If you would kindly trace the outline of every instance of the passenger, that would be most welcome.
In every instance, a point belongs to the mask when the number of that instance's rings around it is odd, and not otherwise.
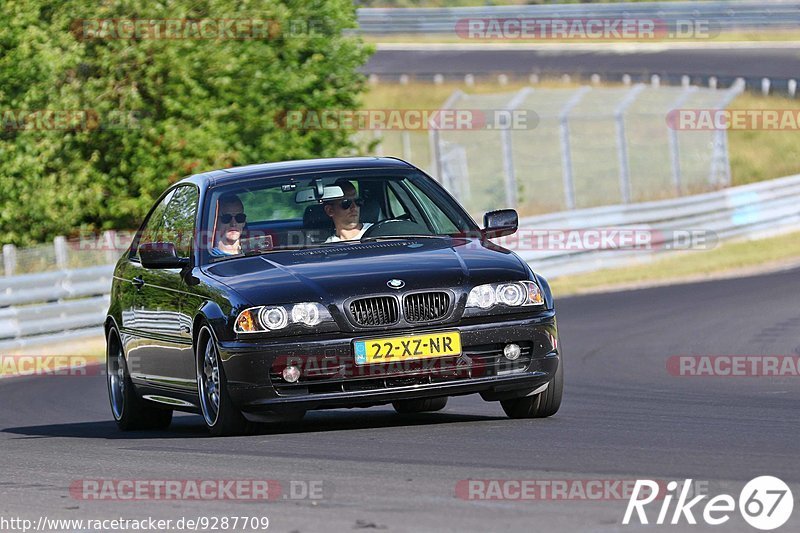
[[[215,245],[211,251],[211,256],[224,256],[237,255],[242,253],[240,240],[246,220],[246,215],[244,212],[243,204],[237,195],[233,194],[225,194],[219,199],[218,206],[219,204],[214,241]]]
[[[355,186],[349,181],[345,179],[339,179],[333,184],[341,187],[345,198],[324,202],[324,212],[332,219],[335,229],[335,234],[327,239],[325,243],[330,243],[360,239],[372,224],[360,222],[360,209],[364,204],[363,199],[357,197]]]

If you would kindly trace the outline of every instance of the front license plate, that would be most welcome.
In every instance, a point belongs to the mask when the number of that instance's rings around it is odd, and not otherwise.
[[[397,337],[371,339],[354,342],[355,361],[357,365],[370,364],[448,356],[461,355],[460,332],[440,332],[442,333],[425,334]]]

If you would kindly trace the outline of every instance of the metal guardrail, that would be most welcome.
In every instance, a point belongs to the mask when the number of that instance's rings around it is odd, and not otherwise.
[[[517,250],[518,254],[547,278],[592,271],[656,259],[667,252],[680,249],[682,245],[675,240],[685,235],[684,231],[702,230],[721,240],[739,237],[765,237],[800,229],[800,175],[784,178],[734,187],[714,192],[661,201],[599,207],[525,218],[520,221],[520,231],[561,230],[570,231],[577,230],[623,228],[650,231],[655,238],[646,249],[621,248],[604,250]]]
[[[691,20],[700,20],[709,22],[712,28],[727,30],[795,28],[800,24],[800,2],[793,0],[729,1],[581,4],[560,4],[439,8],[362,8],[357,10],[357,18],[360,32],[369,35],[404,34],[455,34],[456,24],[461,20],[471,18],[549,18],[656,19],[669,23]]]
[[[59,342],[66,337],[72,338],[103,333],[99,327],[104,321],[109,302],[109,294],[114,265],[104,265],[89,268],[57,271],[0,278],[0,348],[5,349],[19,348],[40,343],[46,344]]]
[[[582,209],[520,219],[520,233],[545,230],[585,230],[601,228],[631,228],[639,230],[652,230],[653,234],[665,236],[663,240],[654,240],[648,249],[619,248],[608,250],[515,250],[537,271],[548,277],[552,277],[590,271],[655,259],[672,249],[674,230],[703,230],[713,233],[721,240],[737,237],[761,237],[800,229],[800,174],[779,179],[740,186],[709,193],[660,201]],[[113,264],[91,268],[0,278],[0,350],[61,342],[66,339],[102,335],[101,329],[108,303]]]

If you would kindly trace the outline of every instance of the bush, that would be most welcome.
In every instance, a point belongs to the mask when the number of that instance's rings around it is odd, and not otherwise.
[[[282,111],[294,109],[357,109],[365,85],[359,70],[371,52],[360,40],[344,31],[355,26],[353,2],[345,0],[296,1],[174,0],[167,2],[132,0],[101,2],[94,0],[5,0],[0,17],[0,208],[0,242],[25,245],[61,234],[135,227],[164,188],[187,174],[247,163],[340,155],[357,150],[347,130],[285,130],[275,119]],[[268,29],[264,37],[245,32],[245,38],[149,38],[146,29],[130,38],[110,38],[128,26],[100,22],[96,19],[233,19],[261,24]],[[182,23],[186,35],[197,37],[198,24]]]

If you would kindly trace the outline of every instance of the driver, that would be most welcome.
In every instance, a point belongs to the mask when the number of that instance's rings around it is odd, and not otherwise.
[[[216,231],[214,238],[214,246],[211,251],[211,255],[218,257],[241,254],[242,253],[240,240],[246,220],[242,201],[234,194],[225,194],[220,198],[217,218]]]
[[[333,185],[340,186],[345,196],[341,199],[324,202],[324,212],[332,219],[336,232],[324,242],[329,243],[361,239],[372,223],[360,223],[360,209],[364,204],[363,199],[357,197],[356,188],[349,180],[339,179]]]

